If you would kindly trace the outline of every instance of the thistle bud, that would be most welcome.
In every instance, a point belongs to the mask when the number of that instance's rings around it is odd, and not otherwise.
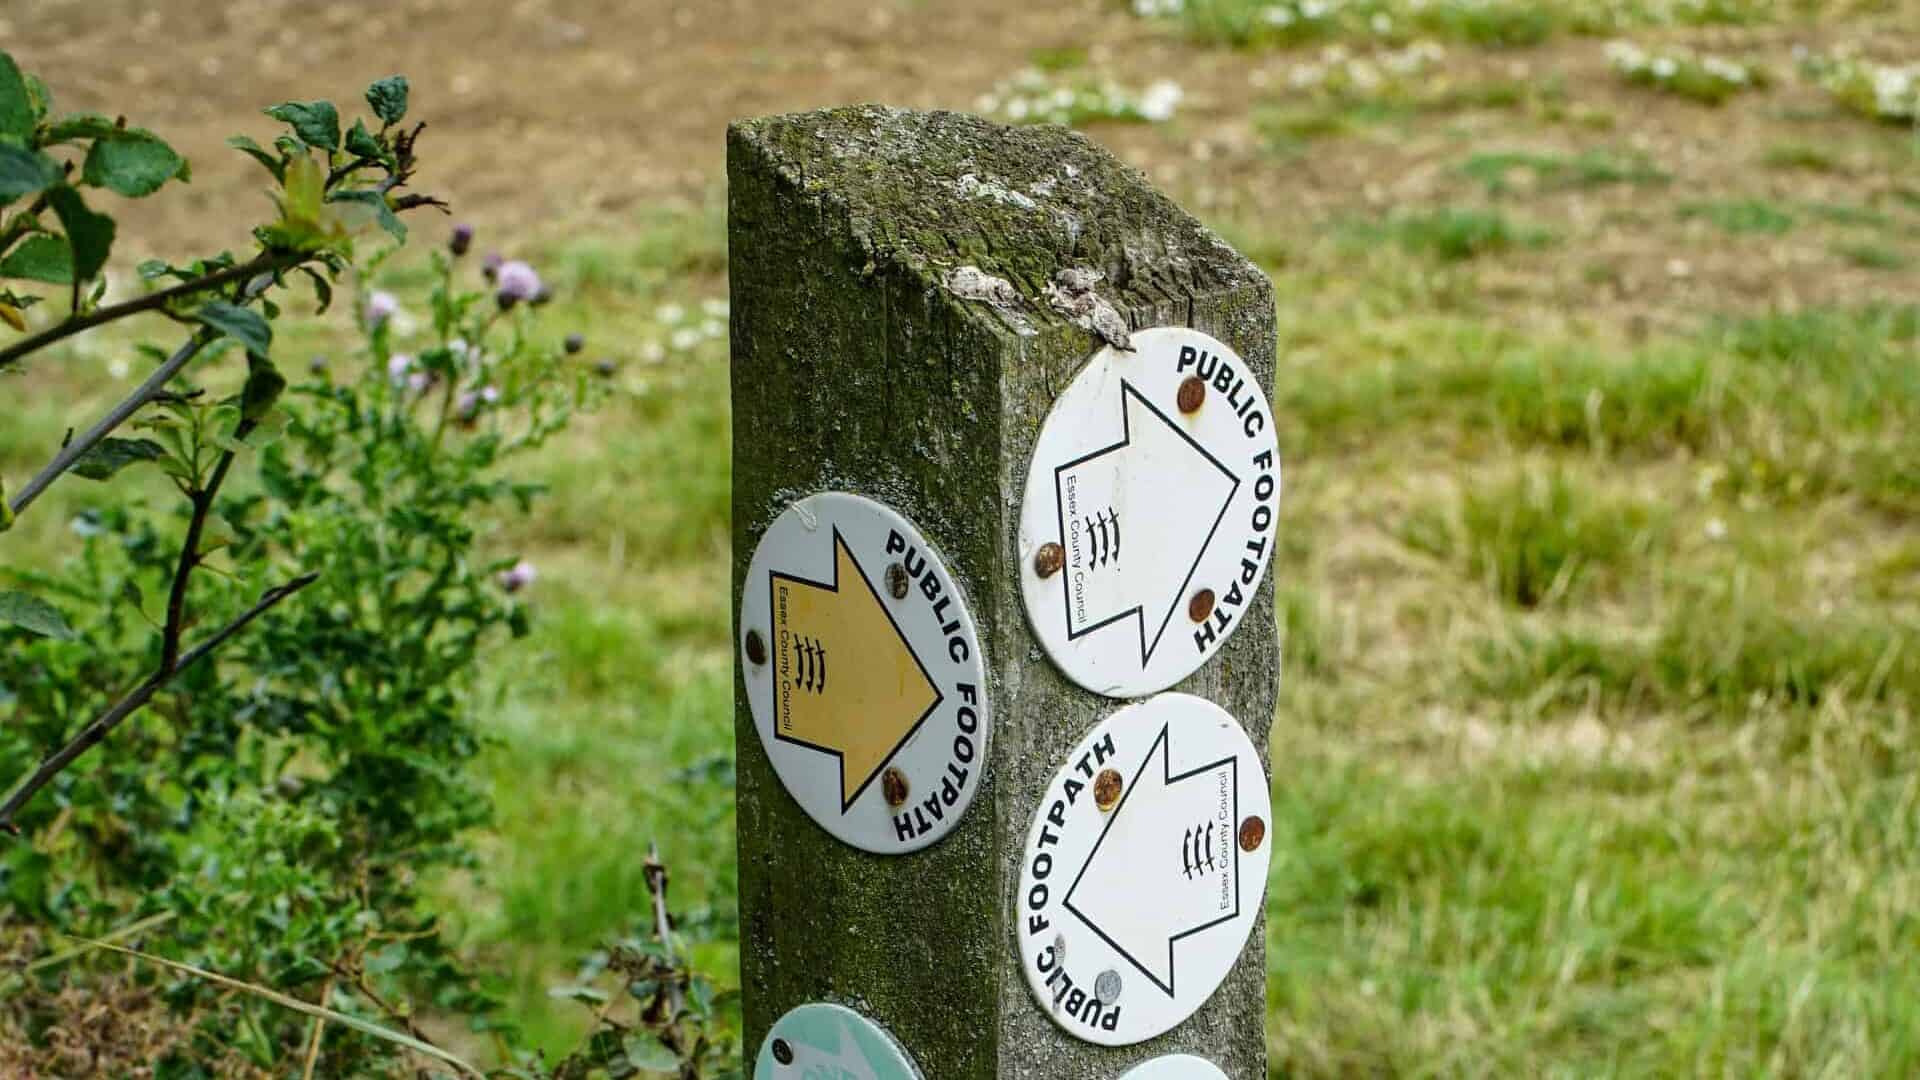
[[[482,258],[482,273],[485,279],[491,282],[495,280],[504,261],[501,255],[496,252],[490,252]]]
[[[565,354],[572,355],[580,353],[584,349],[585,339],[581,333],[576,332],[566,335],[563,344]]]
[[[449,242],[449,249],[455,257],[464,256],[470,249],[474,234],[473,226],[466,224],[458,224],[453,229]]]

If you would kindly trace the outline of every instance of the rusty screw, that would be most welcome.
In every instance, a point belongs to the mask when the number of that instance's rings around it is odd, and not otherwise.
[[[1200,408],[1206,398],[1206,382],[1196,376],[1189,376],[1180,385],[1177,392],[1177,404],[1182,413],[1193,413]]]
[[[1194,594],[1190,600],[1188,611],[1191,620],[1197,623],[1203,622],[1212,614],[1215,603],[1215,595],[1211,589],[1201,589]]]
[[[767,654],[765,642],[758,630],[748,630],[745,641],[746,655],[750,662],[756,666],[766,664]]]
[[[883,795],[888,805],[897,808],[906,803],[909,793],[909,787],[905,775],[899,768],[889,766],[882,775],[882,787]]]
[[[1117,770],[1110,768],[1101,771],[1095,778],[1094,791],[1097,808],[1102,812],[1110,811],[1119,801],[1122,790],[1122,778]]]
[[[1061,569],[1064,563],[1064,551],[1061,545],[1055,542],[1049,542],[1042,545],[1035,554],[1033,565],[1035,573],[1043,579],[1050,577]]]
[[[1238,842],[1243,851],[1252,852],[1262,843],[1265,833],[1265,823],[1259,816],[1249,816],[1240,823],[1238,831]]]
[[[792,1065],[794,1058],[793,1050],[788,1042],[782,1038],[775,1038],[772,1044],[772,1050],[773,1056],[778,1063],[784,1065]]]
[[[903,599],[908,595],[909,587],[909,577],[902,563],[896,562],[889,565],[886,572],[887,589],[894,599]]]

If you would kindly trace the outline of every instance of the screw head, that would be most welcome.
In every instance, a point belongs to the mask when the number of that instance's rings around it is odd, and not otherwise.
[[[1099,973],[1096,977],[1095,988],[1095,996],[1104,1006],[1116,1003],[1122,988],[1121,978],[1117,970],[1109,969]]]
[[[1064,565],[1064,551],[1062,545],[1056,542],[1049,542],[1040,546],[1034,556],[1033,567],[1036,574],[1044,579],[1058,572]]]
[[[896,599],[904,599],[908,595],[909,587],[909,578],[903,564],[899,562],[894,562],[888,566],[885,576],[888,590],[891,596]]]
[[[765,664],[767,659],[766,645],[763,636],[756,630],[749,630],[746,635],[745,642],[745,649],[748,660],[756,666]]]
[[[1103,770],[1095,777],[1094,792],[1097,809],[1103,812],[1110,811],[1119,801],[1122,791],[1122,777],[1116,769],[1108,768]]]
[[[1238,830],[1238,841],[1242,851],[1251,852],[1258,848],[1264,839],[1266,828],[1264,821],[1256,814],[1243,819]]]
[[[1206,395],[1206,382],[1196,376],[1188,376],[1180,385],[1177,392],[1177,404],[1182,413],[1191,413],[1197,411],[1204,402]]]
[[[784,1065],[789,1065],[793,1063],[794,1055],[791,1046],[782,1038],[774,1038],[772,1045],[772,1055],[778,1063]]]
[[[1213,612],[1215,604],[1215,593],[1209,589],[1200,589],[1191,597],[1188,609],[1190,619],[1196,623],[1205,621]]]
[[[903,772],[897,767],[889,766],[882,774],[882,789],[884,797],[889,806],[897,808],[906,803],[909,793],[909,785]]]

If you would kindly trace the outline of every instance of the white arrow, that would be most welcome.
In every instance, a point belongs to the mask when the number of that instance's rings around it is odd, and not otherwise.
[[[1232,823],[1238,820],[1238,757],[1230,756],[1174,775],[1171,771],[1168,729],[1164,726],[1135,776],[1129,781],[1086,862],[1065,897],[1064,905],[1171,998],[1175,992],[1174,946],[1180,940],[1239,916],[1238,848]]]
[[[1224,517],[1241,480],[1129,382],[1122,380],[1121,439],[1112,444],[1055,468],[1058,519],[1067,572],[1060,575],[1070,640],[1131,619],[1138,628],[1141,665],[1150,659],[1182,603],[1198,563]]]

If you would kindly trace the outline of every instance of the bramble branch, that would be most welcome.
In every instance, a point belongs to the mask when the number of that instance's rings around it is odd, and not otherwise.
[[[313,254],[294,252],[264,252],[247,262],[121,303],[100,308],[92,312],[70,318],[41,332],[0,350],[0,369],[42,348],[89,329],[133,315],[161,308],[176,299],[216,289],[236,281],[245,281],[264,273],[278,273],[315,258]]]
[[[141,408],[165,392],[165,387],[212,338],[197,333],[182,345],[131,394],[79,437],[67,441],[58,454],[15,495],[9,505],[16,518],[57,478],[69,469],[89,450],[103,440]]]
[[[124,720],[138,710],[177,676],[214,651],[264,613],[317,580],[318,572],[308,572],[263,593],[253,606],[178,658],[174,666],[158,668],[131,691],[88,724],[76,736],[43,762],[0,806],[0,829],[17,835],[19,831],[14,819],[20,808],[75,760],[101,741]]]

